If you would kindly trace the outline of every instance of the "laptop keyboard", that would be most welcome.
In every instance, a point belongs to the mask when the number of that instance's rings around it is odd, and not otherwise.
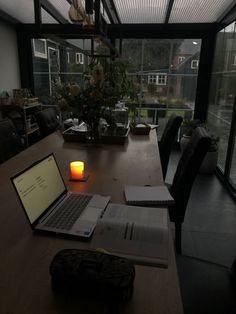
[[[46,227],[50,227],[59,229],[70,230],[73,225],[78,218],[89,202],[91,200],[92,196],[88,195],[79,195],[71,194],[62,205],[49,219],[45,224]]]

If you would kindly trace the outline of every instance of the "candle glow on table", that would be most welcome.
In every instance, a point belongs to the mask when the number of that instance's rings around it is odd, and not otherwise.
[[[83,179],[84,175],[84,162],[80,161],[74,161],[70,163],[70,171],[71,179],[76,180]]]

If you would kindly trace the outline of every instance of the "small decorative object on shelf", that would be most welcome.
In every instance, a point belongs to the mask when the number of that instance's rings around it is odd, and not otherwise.
[[[26,130],[29,131],[31,130],[31,116],[28,116],[27,120],[26,118]]]
[[[13,89],[13,98],[27,98],[31,97],[32,94],[31,93],[27,88],[24,88],[20,89]]]
[[[10,104],[9,97],[9,95],[7,91],[0,91],[0,105],[6,105]]]
[[[13,98],[12,103],[13,101],[14,105],[17,105],[21,107],[25,107],[35,105],[39,104],[38,103],[38,98],[33,96],[30,90],[26,88],[22,88],[24,89],[13,89]]]

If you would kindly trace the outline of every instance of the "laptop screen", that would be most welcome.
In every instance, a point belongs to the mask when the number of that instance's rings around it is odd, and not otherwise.
[[[28,168],[24,171],[12,178],[13,183],[31,224],[35,222],[45,210],[49,208],[53,203],[66,189],[64,182],[62,178],[54,157],[53,154],[51,154]]]

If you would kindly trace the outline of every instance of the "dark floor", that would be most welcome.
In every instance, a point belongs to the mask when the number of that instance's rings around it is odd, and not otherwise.
[[[232,287],[230,279],[230,268],[236,255],[236,204],[215,175],[201,175],[199,174],[195,181],[189,201],[183,226],[182,241],[182,256],[177,256],[177,263],[181,290],[185,314],[200,314],[204,313],[209,314],[236,314],[236,291]],[[179,151],[173,151],[171,156],[166,181],[170,184],[180,156]]]

